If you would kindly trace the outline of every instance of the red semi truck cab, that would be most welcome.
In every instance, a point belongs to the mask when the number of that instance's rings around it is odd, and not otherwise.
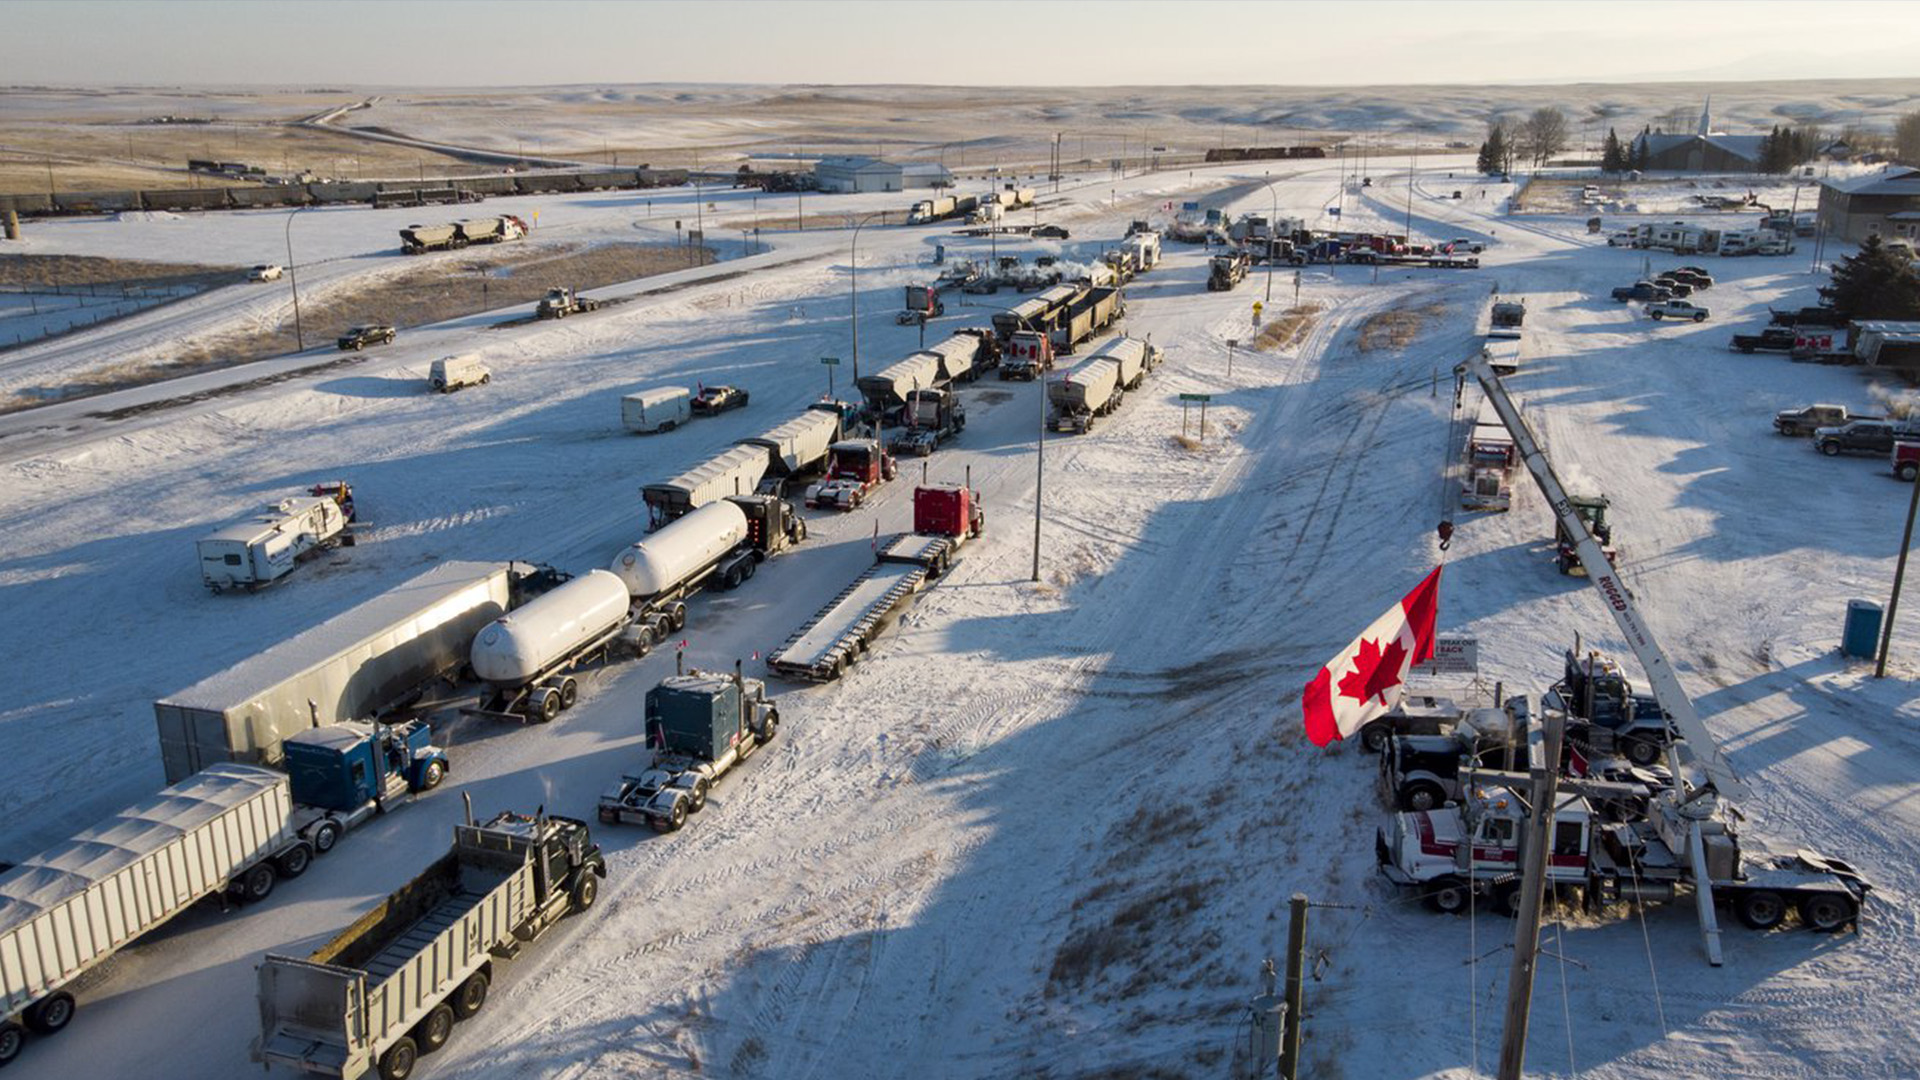
[[[961,541],[981,535],[984,530],[984,514],[976,493],[965,487],[950,485],[929,485],[916,488],[914,496],[914,533],[924,536],[945,536]]]

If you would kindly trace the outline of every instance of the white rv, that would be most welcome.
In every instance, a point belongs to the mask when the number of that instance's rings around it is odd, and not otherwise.
[[[282,500],[197,542],[203,581],[215,594],[233,587],[257,589],[291,572],[299,558],[314,552],[353,543],[346,512],[332,496],[298,496]]]

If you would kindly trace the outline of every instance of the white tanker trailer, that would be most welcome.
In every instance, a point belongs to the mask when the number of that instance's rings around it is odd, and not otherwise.
[[[687,598],[711,582],[730,590],[754,575],[759,563],[806,538],[806,525],[786,500],[767,495],[732,496],[693,511],[622,551],[610,566],[631,597],[631,620],[645,649],[685,626]]]
[[[489,686],[480,706],[467,712],[547,722],[573,703],[578,693],[576,670],[593,660],[607,658],[616,647],[625,647],[642,656],[654,642],[648,627],[631,632],[631,600],[625,583],[616,574],[596,569],[559,586],[485,626],[475,638],[469,661],[475,676]]]

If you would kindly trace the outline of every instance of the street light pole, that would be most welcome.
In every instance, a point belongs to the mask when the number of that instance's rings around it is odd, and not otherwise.
[[[1274,180],[1269,180],[1267,185],[1272,199],[1272,210],[1267,225],[1266,253],[1267,275],[1265,303],[1270,306],[1272,302],[1273,270],[1275,242],[1278,215],[1277,210],[1277,191],[1274,187]]]
[[[294,217],[308,207],[302,206],[295,209],[289,213],[285,228],[285,236],[287,252],[287,273],[292,291],[295,322],[297,351],[305,351],[297,287],[297,280],[290,232]]]
[[[849,269],[852,348],[852,379],[857,386],[859,374],[859,347],[857,301],[857,241],[860,230],[869,220],[884,213],[884,211],[874,211],[861,218],[854,228],[850,244],[850,265]]]

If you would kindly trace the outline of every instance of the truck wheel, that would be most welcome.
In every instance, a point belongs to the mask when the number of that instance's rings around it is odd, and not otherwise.
[[[1510,918],[1518,918],[1521,901],[1521,886],[1517,880],[1500,886],[1495,891],[1494,898],[1496,910],[1501,914]]]
[[[649,654],[657,640],[651,627],[643,625],[637,629],[633,637],[633,650],[636,658],[643,658]]]
[[[1655,321],[1661,321],[1664,317],[1662,312],[1658,311],[1650,312],[1651,318]]]
[[[381,1056],[379,1064],[379,1075],[382,1080],[407,1080],[413,1073],[418,1060],[419,1052],[418,1046],[411,1036],[402,1036]]]
[[[689,813],[697,813],[704,809],[707,802],[710,787],[710,783],[705,777],[697,778],[690,793],[688,809]]]
[[[559,684],[560,706],[562,710],[569,709],[575,704],[578,698],[578,681],[573,677],[569,676],[564,678]]]
[[[490,984],[489,978],[485,972],[478,972],[471,976],[457,989],[450,1002],[457,1020],[468,1020],[481,1011],[487,1000]]]
[[[1911,482],[1916,482],[1916,477],[1920,477],[1920,465],[1910,462],[1900,464],[1897,474],[1900,480]]]
[[[1771,890],[1755,890],[1742,894],[1737,900],[1736,913],[1741,922],[1750,929],[1765,931],[1776,928],[1784,920],[1788,907],[1780,894]]]
[[[428,764],[422,776],[421,785],[421,791],[429,791],[438,786],[444,778],[446,769],[443,761],[435,760]]]
[[[797,543],[806,541],[808,535],[807,526],[805,520],[796,518],[794,522],[794,527],[793,542]]]
[[[753,560],[749,560],[743,567],[742,578],[744,580],[752,578],[757,571],[757,561]]]
[[[547,723],[555,719],[560,711],[560,692],[552,687],[545,687],[536,693],[529,710],[531,719],[539,723]]]
[[[1807,929],[1820,932],[1835,932],[1855,920],[1856,908],[1849,899],[1834,893],[1818,893],[1801,901],[1798,907],[1801,922]]]
[[[275,859],[275,866],[280,877],[290,880],[297,878],[309,869],[313,856],[312,849],[305,843],[298,843]]]
[[[247,903],[256,903],[264,900],[270,895],[276,882],[276,874],[272,865],[262,861],[246,871],[239,883],[240,900]]]
[[[597,880],[593,872],[582,870],[571,891],[572,913],[576,914],[591,909],[597,898]]]
[[[23,1014],[23,1019],[27,1027],[39,1034],[48,1035],[58,1033],[70,1023],[76,1008],[73,996],[65,991],[57,991],[32,1004]]]
[[[1431,909],[1442,914],[1458,914],[1464,911],[1468,904],[1468,889],[1460,879],[1449,875],[1436,879],[1428,885],[1423,898]]]
[[[1693,316],[1693,321],[1697,323],[1705,321],[1706,317],[1706,313],[1698,313]]]
[[[676,602],[671,608],[669,613],[671,629],[675,632],[682,630],[686,624],[687,616],[687,609],[684,603]]]
[[[684,826],[687,818],[687,808],[685,800],[676,800],[667,817],[663,818],[654,818],[651,822],[656,831],[664,833],[677,831]]]
[[[1653,765],[1661,759],[1662,746],[1655,740],[1643,738],[1630,738],[1623,741],[1622,751],[1631,763],[1643,767]]]
[[[1837,456],[1840,451],[1840,445],[1834,441],[1830,441],[1819,444],[1818,448],[1820,452],[1828,456]]]
[[[1391,733],[1389,728],[1384,724],[1368,724],[1361,732],[1361,743],[1363,750],[1369,753],[1378,754],[1384,752],[1388,743]]]
[[[313,850],[316,855],[323,855],[332,850],[339,840],[342,830],[338,823],[330,819],[316,826],[310,838]]]
[[[4,1067],[12,1062],[20,1054],[25,1040],[24,1031],[19,1024],[8,1022],[0,1022],[0,1067]]]
[[[739,568],[735,567],[727,571],[723,576],[721,584],[724,590],[731,590],[737,588],[741,583],[743,575]]]
[[[756,736],[756,741],[762,745],[770,742],[776,737],[779,723],[779,718],[777,710],[769,710],[763,729]]]
[[[1444,804],[1444,793],[1439,786],[1429,781],[1414,781],[1402,789],[1400,800],[1402,809],[1408,811],[1430,811]]]
[[[455,1021],[454,1011],[450,1005],[443,1002],[433,1009],[411,1034],[422,1054],[429,1054],[443,1047],[450,1039]]]

